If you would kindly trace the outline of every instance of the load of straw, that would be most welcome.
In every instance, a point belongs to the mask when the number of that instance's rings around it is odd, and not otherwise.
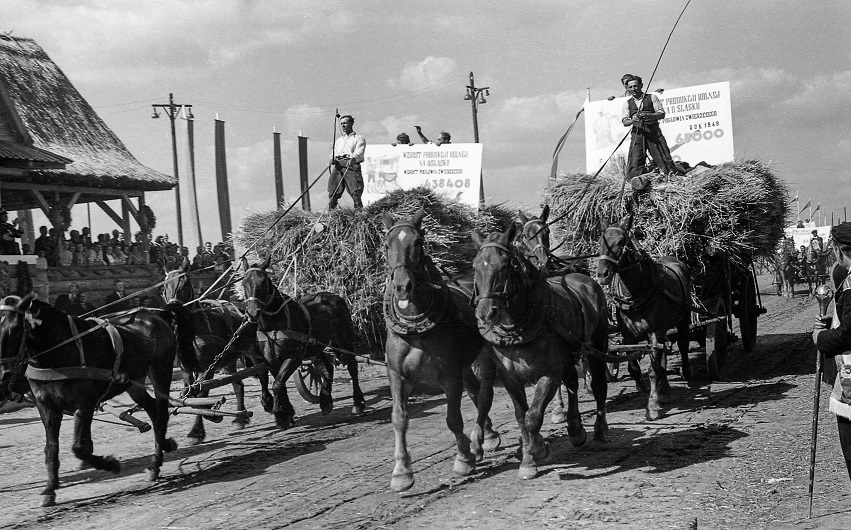
[[[476,250],[470,236],[471,230],[504,230],[511,221],[511,213],[499,206],[492,206],[480,211],[443,197],[426,188],[397,190],[360,211],[342,207],[322,214],[293,209],[270,230],[266,231],[282,213],[274,211],[248,216],[234,238],[243,249],[258,241],[252,250],[258,262],[271,254],[271,272],[282,291],[296,298],[319,291],[329,291],[342,296],[349,304],[356,330],[372,349],[380,348],[383,343],[385,331],[381,305],[387,272],[383,248],[383,212],[388,211],[396,218],[410,218],[422,205],[427,213],[422,223],[426,233],[425,249],[435,262],[454,274],[468,275]]]
[[[789,196],[786,184],[762,162],[751,160],[721,164],[694,176],[654,177],[651,192],[641,194],[635,207],[633,227],[639,235],[640,245],[653,256],[674,255],[695,270],[703,270],[705,256],[721,251],[727,254],[736,266],[743,266],[755,259],[769,257],[782,237],[788,214]],[[572,251],[576,255],[597,252],[601,230],[600,220],[616,221],[625,216],[623,203],[631,198],[632,190],[627,182],[625,191],[623,175],[618,172],[608,172],[593,180],[590,175],[580,174],[563,176],[550,182],[545,191],[545,200],[551,206],[551,219],[561,218],[556,227],[574,244]]]

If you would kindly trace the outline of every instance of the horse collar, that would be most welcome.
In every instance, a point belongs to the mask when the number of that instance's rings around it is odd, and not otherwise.
[[[432,290],[432,295],[430,304],[422,313],[409,316],[399,314],[396,310],[395,297],[393,293],[391,282],[388,278],[385,288],[383,308],[385,323],[389,329],[398,335],[408,337],[422,335],[432,331],[445,320],[450,302],[449,295],[449,290],[443,283],[431,284]]]
[[[543,333],[545,326],[545,310],[550,304],[548,299],[547,303],[531,304],[526,313],[526,318],[521,322],[510,325],[496,324],[491,325],[478,320],[478,327],[481,334],[488,342],[498,346],[519,346],[535,340]],[[543,293],[549,293],[546,280],[539,280],[539,284],[534,287],[536,291],[544,289]]]

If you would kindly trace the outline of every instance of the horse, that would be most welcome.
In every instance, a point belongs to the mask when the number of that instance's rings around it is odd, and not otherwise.
[[[345,364],[352,380],[354,405],[351,412],[356,415],[364,414],[366,404],[359,382],[357,358],[351,353],[359,343],[348,306],[343,298],[333,293],[321,292],[296,300],[280,292],[266,273],[272,259],[269,255],[262,264],[249,266],[245,258],[240,259],[244,274],[241,282],[246,302],[246,315],[249,321],[257,326],[257,340],[263,344],[264,356],[274,378],[272,412],[280,429],[288,429],[294,424],[295,412],[286,393],[286,382],[305,359],[315,358],[320,360],[329,376],[323,383],[320,393],[320,408],[323,414],[329,414],[333,408],[331,389],[334,369],[333,362],[322,352],[327,345],[345,351],[336,353],[336,357]]]
[[[583,272],[583,268],[574,263],[568,262],[553,255],[550,249],[550,232],[547,221],[550,210],[549,205],[545,205],[539,217],[527,217],[522,210],[518,211],[518,216],[520,223],[520,229],[515,237],[514,244],[538,270],[544,271],[549,274],[571,272]],[[561,385],[559,386],[555,399],[555,404],[551,417],[551,423],[556,424],[564,423],[567,419],[564,404]]]
[[[535,268],[525,256],[510,246],[516,234],[516,225],[512,224],[507,231],[484,235],[474,230],[471,235],[478,251],[473,263],[474,273],[474,296],[479,332],[492,346],[491,363],[479,364],[483,388],[493,383],[496,368],[514,404],[515,416],[521,432],[522,459],[518,473],[521,478],[530,479],[538,475],[538,465],[548,458],[551,452],[549,445],[540,435],[544,412],[562,382],[568,390],[567,431],[573,446],[582,446],[587,440],[578,405],[577,356],[582,355],[589,345],[600,352],[607,353],[608,345],[606,299],[602,289],[590,276],[574,273],[551,278]],[[605,361],[589,355],[589,367],[592,377],[592,391],[596,402],[595,441],[606,442],[609,435],[606,414],[607,381]],[[526,383],[534,386],[534,396],[530,407],[525,392]]]
[[[46,434],[45,454],[48,479],[42,494],[42,506],[54,506],[59,480],[59,434],[64,410],[72,411],[75,417],[73,453],[87,466],[116,473],[120,472],[121,464],[115,457],[94,455],[90,424],[97,405],[126,391],[150,417],[155,439],[154,452],[148,470],[148,478],[153,481],[159,477],[164,452],[174,451],[178,446],[172,438],[166,438],[169,400],[168,396],[175,356],[185,370],[196,370],[192,353],[192,323],[188,311],[179,304],[169,304],[160,312],[138,310],[110,316],[106,319],[82,319],[65,314],[30,294],[14,305],[0,305],[0,387],[0,392],[6,392],[8,380],[20,369],[20,363],[28,363],[26,373]],[[144,385],[146,375],[152,383],[155,397],[149,395]]]
[[[780,291],[788,298],[794,297],[795,284],[797,273],[797,255],[794,249],[794,244],[791,238],[784,240],[777,252],[777,268],[780,279]]]
[[[642,340],[650,340],[650,394],[646,410],[646,418],[651,421],[660,418],[660,401],[666,401],[669,395],[670,388],[666,371],[668,346],[667,331],[674,327],[677,331],[677,342],[681,359],[681,376],[688,381],[692,374],[688,357],[689,347],[689,329],[691,322],[691,291],[689,267],[674,257],[662,256],[657,261],[635,246],[629,235],[632,219],[630,214],[618,225],[610,225],[605,219],[601,220],[602,235],[599,242],[598,278],[602,285],[612,284],[618,325],[625,344],[636,344]],[[637,360],[628,362],[628,370],[635,380],[639,391],[645,390],[640,367]]]
[[[459,475],[470,475],[485,451],[495,450],[501,443],[498,433],[494,432],[488,415],[493,399],[493,386],[481,387],[470,366],[477,360],[489,362],[487,352],[491,349],[478,333],[468,298],[458,291],[447,286],[423,247],[425,238],[422,223],[425,213],[422,207],[409,219],[396,220],[389,212],[384,212],[383,223],[385,228],[384,251],[389,273],[385,288],[383,308],[387,331],[385,351],[388,378],[393,399],[392,418],[395,440],[394,465],[390,486],[395,491],[408,490],[414,483],[412,464],[407,445],[408,415],[408,400],[419,382],[437,382],[443,389],[447,399],[446,425],[456,438],[457,452],[453,468]],[[477,422],[482,433],[475,444],[465,435],[460,407],[463,389],[478,408]]]
[[[187,307],[191,313],[194,329],[196,334],[193,341],[196,360],[206,379],[212,378],[214,374],[210,367],[240,327],[244,319],[245,308],[228,301],[212,300],[196,300],[190,277],[189,260],[185,258],[181,266],[166,273],[161,292],[163,300],[169,303],[178,303]],[[231,347],[236,356],[242,357],[245,365],[250,366],[265,361],[257,345],[255,330],[249,328],[235,338]],[[273,399],[268,387],[268,373],[257,375],[261,386],[261,404],[266,412],[271,412]],[[192,445],[202,442],[206,436],[203,417],[198,415],[187,437]],[[239,380],[232,383],[236,402],[237,411],[245,411],[243,382]],[[220,370],[229,374],[236,372],[236,358],[231,354],[230,361]],[[191,389],[196,380],[196,373],[184,373],[183,379],[186,388]],[[232,423],[239,428],[245,427],[251,420],[245,416],[237,416]],[[207,397],[209,389],[199,393],[199,397]]]

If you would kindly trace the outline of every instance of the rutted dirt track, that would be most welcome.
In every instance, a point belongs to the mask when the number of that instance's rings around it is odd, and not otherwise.
[[[389,393],[382,367],[363,365],[361,375],[371,413],[353,418],[348,380],[340,378],[335,385],[336,410],[323,417],[316,406],[303,404],[292,387],[289,392],[299,414],[298,426],[282,433],[260,406],[256,386],[250,386],[249,405],[256,414],[250,427],[236,432],[227,421],[208,427],[208,442],[191,448],[183,442],[192,418],[174,417],[169,429],[182,448],[167,456],[160,482],[147,483],[144,471],[152,448],[152,436],[127,427],[96,421],[93,428],[96,453],[117,455],[124,469],[118,476],[90,470],[79,471],[70,450],[72,420],[65,419],[61,439],[61,484],[55,508],[39,509],[39,493],[44,486],[43,430],[35,408],[25,407],[0,414],[0,506],[0,528],[52,527],[108,529],[307,528],[505,528],[532,527],[575,528],[694,528],[750,528],[844,528],[851,519],[850,487],[839,450],[834,417],[827,412],[828,387],[823,385],[814,519],[807,520],[807,481],[815,356],[809,333],[816,306],[802,295],[792,301],[769,295],[763,278],[763,301],[769,311],[759,322],[760,339],[756,350],[746,355],[738,344],[731,347],[725,382],[707,383],[702,353],[692,352],[692,361],[700,368],[691,387],[672,374],[672,400],[663,419],[651,423],[644,420],[645,395],[638,395],[627,378],[609,386],[610,443],[571,447],[564,427],[546,423],[544,431],[554,446],[553,458],[537,479],[522,482],[517,476],[517,430],[509,397],[498,387],[492,417],[503,438],[503,447],[487,456],[474,475],[464,478],[453,475],[454,439],[444,424],[445,405],[441,395],[420,395],[413,404],[409,437],[417,483],[402,495],[388,490],[393,451]],[[581,407],[587,430],[592,431],[592,400],[583,389]],[[464,401],[464,415],[468,432],[475,414],[471,403]]]

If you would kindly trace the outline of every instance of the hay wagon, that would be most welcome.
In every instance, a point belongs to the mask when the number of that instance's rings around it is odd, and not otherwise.
[[[719,380],[726,361],[729,344],[741,340],[744,351],[749,352],[755,348],[757,340],[758,317],[767,312],[762,303],[757,285],[755,268],[751,259],[734,259],[720,253],[704,257],[705,269],[696,274],[692,271],[692,324],[690,328],[690,341],[698,343],[705,351],[707,372],[712,380]],[[649,343],[634,345],[622,345],[616,324],[610,331],[610,353],[621,356],[636,358],[648,353],[650,349]],[[619,370],[617,363],[611,363],[609,367],[611,379],[616,378]],[[668,340],[675,342],[677,331],[673,329],[668,332]],[[738,336],[734,332],[734,317],[738,322]],[[610,312],[614,316],[615,308],[614,303],[610,306]]]

